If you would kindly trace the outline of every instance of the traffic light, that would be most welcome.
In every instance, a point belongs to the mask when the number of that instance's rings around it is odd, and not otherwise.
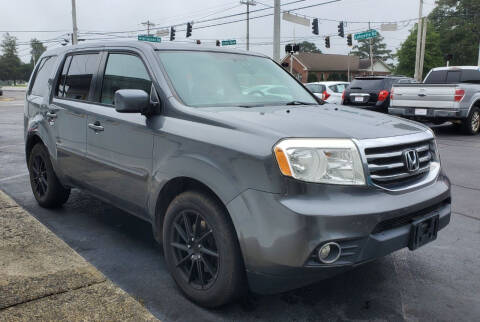
[[[338,28],[338,35],[343,38],[344,36],[344,23],[343,21],[339,23]]]
[[[316,35],[319,35],[319,23],[318,18],[314,18],[312,22],[312,33]]]
[[[176,31],[174,27],[171,27],[170,32],[170,41],[176,40],[175,39],[175,33]]]
[[[188,24],[187,22],[186,36],[187,38],[191,36],[192,34],[192,27],[193,23],[189,22]]]
[[[300,50],[300,46],[298,44],[294,44],[292,50],[293,48],[293,52],[299,52]]]
[[[220,40],[216,40],[216,46],[221,46],[221,44]]]
[[[325,46],[326,48],[330,48],[330,37],[328,36],[326,37],[325,38]]]
[[[347,37],[347,45],[351,47],[353,45],[352,40],[352,34],[348,34]]]
[[[285,45],[285,51],[287,54],[292,52],[293,51],[293,47],[292,44],[289,44]]]

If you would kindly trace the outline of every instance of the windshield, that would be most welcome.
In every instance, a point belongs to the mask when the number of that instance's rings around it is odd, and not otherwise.
[[[299,84],[284,70],[268,58],[238,54],[192,51],[160,51],[159,55],[174,89],[184,104],[195,107],[214,106],[241,106],[282,105],[293,102],[299,102],[309,104],[318,104],[312,95]]]

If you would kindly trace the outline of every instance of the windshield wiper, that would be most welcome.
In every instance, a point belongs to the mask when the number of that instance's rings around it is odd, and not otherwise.
[[[291,101],[284,104],[287,105],[319,105],[316,103],[312,103],[300,101],[293,100],[295,101]]]

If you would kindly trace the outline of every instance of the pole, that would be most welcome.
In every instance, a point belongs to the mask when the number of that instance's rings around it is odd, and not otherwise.
[[[426,39],[427,25],[428,21],[427,18],[422,18],[423,20],[422,42],[421,47],[421,53],[419,65],[418,75],[419,77],[419,81],[422,81],[423,77],[423,73],[424,61],[425,53]]]
[[[294,51],[290,52],[290,72],[293,76],[293,52]]]
[[[154,27],[155,25],[155,24],[151,22],[148,20],[145,22],[140,23],[143,25],[146,25],[147,27],[147,35],[150,35],[150,26]]]
[[[478,66],[480,66],[480,39],[479,41],[479,47],[478,62]]]
[[[414,78],[418,81],[420,81],[419,77],[419,73],[421,49],[421,45],[422,25],[423,5],[423,0],[420,0],[419,13],[417,36],[416,52],[415,69],[415,74]]]
[[[273,42],[273,59],[278,62],[280,61],[280,0],[274,0],[274,21]]]
[[[370,56],[371,72],[372,77],[374,74],[373,57],[372,43],[372,39],[371,37],[369,41],[370,47]],[[369,21],[368,25],[368,29],[371,30],[371,25]]]
[[[243,0],[239,2],[241,3],[239,4],[245,4],[247,8],[246,14],[247,18],[246,27],[246,50],[248,51],[250,50],[250,46],[249,35],[250,34],[249,29],[250,12],[249,8],[250,6],[254,6],[257,4],[252,0]]]
[[[72,5],[72,22],[73,26],[72,41],[72,45],[74,45],[78,44],[78,32],[76,14],[76,0],[73,0],[71,1]]]

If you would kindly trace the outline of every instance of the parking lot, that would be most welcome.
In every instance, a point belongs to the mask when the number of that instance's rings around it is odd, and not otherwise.
[[[81,191],[74,190],[67,204],[59,210],[46,210],[38,206],[31,192],[25,160],[23,140],[23,92],[5,91],[0,100],[0,188],[15,200],[115,283],[142,303],[157,317],[163,321],[248,320],[290,321],[295,320],[420,320],[470,321],[479,320],[480,313],[480,136],[465,136],[458,134],[452,126],[439,126],[435,128],[443,164],[452,182],[453,211],[451,224],[439,233],[438,240],[413,252],[404,249],[386,257],[364,265],[334,278],[287,293],[271,296],[250,295],[244,300],[217,310],[207,310],[199,307],[186,300],[175,285],[167,271],[161,248],[154,241],[148,224],[96,199]]]

